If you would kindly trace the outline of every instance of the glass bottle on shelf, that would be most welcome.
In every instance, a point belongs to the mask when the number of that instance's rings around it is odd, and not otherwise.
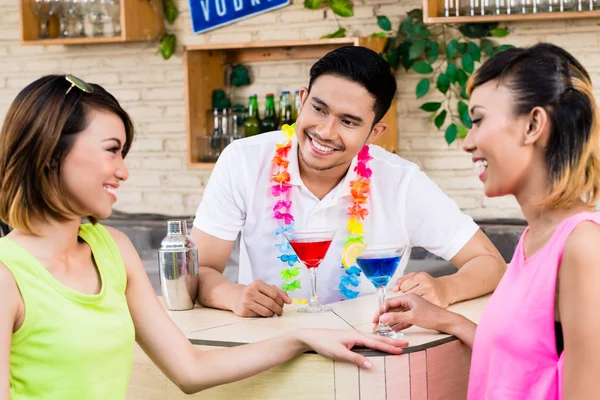
[[[214,119],[213,128],[213,132],[211,138],[211,149],[213,149],[215,154],[218,154],[223,134],[219,109],[215,108],[213,111]]]
[[[270,93],[266,95],[266,104],[264,117],[260,124],[260,132],[262,133],[274,131],[277,129],[277,119],[275,111],[275,103],[273,94]]]
[[[299,90],[296,90],[295,93],[294,102],[292,110],[292,117],[294,121],[296,121],[300,112],[301,106],[301,101],[299,93]]]
[[[280,107],[279,124],[278,128],[281,129],[282,126],[286,124],[290,125],[294,123],[292,115],[292,107],[289,98],[289,91],[282,91],[280,98]]]
[[[249,99],[248,116],[245,121],[244,126],[244,135],[247,137],[256,135],[260,133],[260,121],[258,109],[258,101],[256,95],[251,95]]]

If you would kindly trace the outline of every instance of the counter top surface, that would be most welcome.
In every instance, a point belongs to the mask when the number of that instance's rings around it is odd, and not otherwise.
[[[296,312],[301,305],[285,305],[283,315],[269,318],[244,318],[236,316],[232,312],[207,308],[197,305],[193,310],[183,311],[167,311],[178,327],[183,331],[193,344],[207,346],[227,347],[259,341],[301,328],[350,329],[355,329],[365,332],[372,332],[372,325],[371,321],[377,307],[377,294],[370,294],[356,299],[330,304],[334,311],[314,314]],[[405,349],[404,354],[422,350],[456,340],[453,336],[413,326],[404,331],[403,339],[409,341],[409,346]],[[451,305],[448,309],[460,314],[477,323],[489,298],[489,295]],[[401,294],[390,291],[388,295],[392,298]],[[368,350],[374,354],[385,354]]]

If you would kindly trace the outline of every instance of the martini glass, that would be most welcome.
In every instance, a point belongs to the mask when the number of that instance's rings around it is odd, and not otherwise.
[[[319,229],[317,230],[309,230],[289,232],[283,233],[301,262],[307,267],[311,275],[311,298],[309,304],[297,310],[300,312],[317,313],[321,312],[332,311],[331,307],[324,306],[319,302],[317,294],[317,269],[325,257],[337,230],[329,230]]]
[[[378,295],[380,315],[386,313],[386,287],[389,281],[394,274],[408,246],[396,246],[372,245],[365,248],[356,260],[356,262],[365,275],[377,289]],[[380,321],[374,333],[380,336],[393,337],[402,336],[402,333],[395,332],[387,323]]]

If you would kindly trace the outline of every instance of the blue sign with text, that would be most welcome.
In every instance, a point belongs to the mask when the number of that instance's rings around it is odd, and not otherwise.
[[[196,34],[227,25],[252,16],[283,7],[289,4],[291,0],[189,0],[193,31]]]

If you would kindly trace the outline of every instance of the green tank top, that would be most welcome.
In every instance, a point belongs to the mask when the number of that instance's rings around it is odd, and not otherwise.
[[[82,224],[78,235],[90,246],[102,282],[100,294],[88,295],[74,291],[56,280],[36,258],[8,238],[0,238],[0,260],[13,275],[20,291],[25,305],[25,316],[23,324],[12,336],[10,356],[10,386],[11,400],[125,400],[132,364],[132,358],[135,332],[125,295],[126,285],[126,272],[121,255],[110,233],[102,225]]]

